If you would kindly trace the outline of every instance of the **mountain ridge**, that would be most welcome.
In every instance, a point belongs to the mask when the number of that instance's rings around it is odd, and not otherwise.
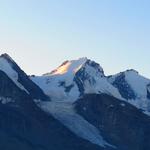
[[[150,86],[149,79],[146,79],[134,70],[127,70],[116,75],[108,76],[105,75],[102,67],[97,63],[86,58],[82,58],[77,60],[66,61],[53,71],[42,76],[28,76],[16,63],[9,55],[5,54],[0,56],[0,116],[1,119],[0,124],[0,141],[0,149],[11,150],[17,147],[23,148],[27,150],[45,150],[49,149],[56,150],[77,150],[75,149],[84,150],[134,150],[148,150],[150,147],[149,142],[150,144],[150,119],[149,112]],[[130,137],[128,137],[128,133],[131,133]]]
[[[128,69],[124,71],[114,75],[106,76],[102,67],[97,63],[85,57],[75,60],[68,60],[63,63],[56,69],[50,73],[48,73],[44,76],[31,78],[34,82],[44,90],[46,95],[53,97],[53,92],[54,94],[54,99],[60,100],[61,99],[67,99],[68,97],[74,101],[75,101],[79,98],[85,94],[94,93],[105,93],[111,95],[115,97],[129,102],[140,109],[143,109],[144,112],[148,114],[150,110],[149,98],[150,94],[149,90],[150,80],[139,74],[136,70],[132,69]],[[59,91],[60,95],[59,95],[55,92],[54,87]],[[142,91],[140,90],[143,89]]]

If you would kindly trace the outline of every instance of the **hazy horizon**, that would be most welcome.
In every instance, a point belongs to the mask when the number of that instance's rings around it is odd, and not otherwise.
[[[144,76],[150,78],[149,64],[150,46],[149,42],[150,40],[150,8],[149,10],[150,2],[148,1],[133,0],[132,2],[128,0],[124,1],[114,0],[103,1],[95,0],[94,1],[86,0],[81,1],[79,0],[75,1],[61,0],[51,1],[43,0],[42,2],[31,0],[22,1],[16,0],[12,1],[10,0],[0,1],[0,15],[1,19],[0,30],[0,53],[7,53],[20,65],[23,70],[29,74],[34,74],[38,75],[49,72],[59,66],[63,61],[75,59],[82,57],[86,57],[99,63],[103,68],[106,75],[110,75],[129,69],[134,69]]]

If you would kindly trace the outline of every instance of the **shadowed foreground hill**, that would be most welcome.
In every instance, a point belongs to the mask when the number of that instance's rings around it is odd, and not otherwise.
[[[128,103],[123,101],[121,101],[111,96],[104,94],[99,95],[97,94],[92,94],[90,95],[86,95],[81,99],[76,102],[75,105],[77,112],[81,115],[92,124],[96,126],[102,133],[105,138],[113,144],[116,145],[118,150],[149,150],[150,148],[150,120],[149,116],[146,115],[140,110]]]

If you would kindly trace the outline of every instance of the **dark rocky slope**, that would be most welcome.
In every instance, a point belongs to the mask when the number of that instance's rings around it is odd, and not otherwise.
[[[96,126],[107,140],[110,144],[111,143],[116,146],[118,150],[149,150],[150,148],[150,117],[144,114],[140,110],[124,101],[121,101],[115,98],[105,94],[98,95],[94,94],[90,94],[92,95],[86,95],[81,99],[76,102],[75,105],[77,112],[81,115],[92,124]]]

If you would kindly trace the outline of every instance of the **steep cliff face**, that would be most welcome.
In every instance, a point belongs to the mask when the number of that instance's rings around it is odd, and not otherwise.
[[[150,118],[142,113],[140,110],[131,105],[126,102],[121,101],[115,98],[105,94],[98,95],[94,94],[90,95],[86,95],[81,99],[76,102],[75,105],[77,112],[82,116],[88,121],[97,127],[101,132],[103,136],[104,137],[112,144],[116,146],[118,150],[134,150],[132,149],[141,150],[146,150],[150,149],[150,127],[149,129],[150,123]]]

